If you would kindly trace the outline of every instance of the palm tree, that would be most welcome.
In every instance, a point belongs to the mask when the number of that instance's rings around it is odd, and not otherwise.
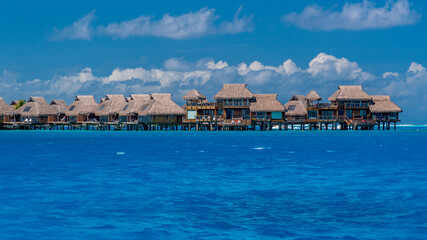
[[[14,105],[15,106],[15,110],[17,110],[18,109],[26,103],[26,100],[19,99],[21,100],[17,101],[19,102]]]

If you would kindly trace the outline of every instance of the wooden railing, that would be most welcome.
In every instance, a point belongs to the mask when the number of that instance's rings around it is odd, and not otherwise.
[[[272,119],[271,116],[255,116],[251,118],[253,121],[268,121]]]
[[[200,102],[198,103],[187,103],[186,106],[193,106],[208,107],[215,107],[216,105],[216,103],[214,102],[206,102],[200,103]]]
[[[222,115],[198,115],[200,116],[196,116],[195,119],[197,121],[222,121],[223,119]]]
[[[245,119],[237,118],[235,119],[227,119],[221,122],[224,122],[222,123],[233,124],[250,124],[251,122],[251,120],[249,119]]]

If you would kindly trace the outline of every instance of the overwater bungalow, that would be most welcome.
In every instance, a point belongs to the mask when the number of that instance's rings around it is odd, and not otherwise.
[[[173,102],[171,96],[173,95],[169,93],[152,93],[148,104],[142,107],[142,112],[139,116],[140,122],[151,127],[153,125],[161,128],[165,128],[170,127],[177,128],[178,124],[182,124],[182,119],[185,114],[185,112],[180,106]]]
[[[119,114],[120,122],[135,123],[139,123],[139,116],[144,113],[143,112],[144,107],[148,105],[150,103],[151,97],[149,94],[133,94],[127,98],[127,102],[126,103],[121,110]]]
[[[50,106],[43,97],[30,97],[28,101],[21,107],[14,112],[15,119],[19,119],[20,122],[28,124],[43,124],[48,123],[55,122],[57,114],[56,115],[55,109]]]
[[[372,97],[362,90],[362,86],[338,86],[338,90],[331,95],[328,99],[331,103],[331,109],[327,111],[336,112],[331,114],[336,116],[337,121],[346,129],[349,127],[354,128],[358,128],[359,126],[364,129],[366,128],[370,128],[376,123],[371,118],[369,106],[372,101]]]
[[[68,108],[67,105],[64,100],[52,100],[50,104],[51,108],[53,109],[56,114],[56,117],[55,122],[64,122],[66,121],[66,117],[65,112],[66,112]]]
[[[11,118],[12,114],[15,110],[14,106],[8,105],[1,96],[0,98],[0,124],[2,124],[6,122],[11,122],[13,118],[12,117]]]
[[[112,95],[110,94],[105,96],[105,98],[101,99],[99,106],[98,104],[98,108],[95,112],[95,116],[97,116],[98,117],[100,122],[104,123],[109,122],[119,122],[119,114],[123,109],[126,106],[127,102],[124,96],[122,95]]]
[[[286,115],[286,121],[291,124],[293,128],[293,124],[303,124],[306,122],[307,116],[307,101],[304,95],[295,95],[291,97],[291,98],[284,106],[286,110],[285,117]]]
[[[284,111],[285,113],[285,108],[277,99],[278,94],[255,94],[256,101],[250,104],[250,110],[252,129],[255,129],[255,125],[259,125],[262,131],[263,129],[271,130],[272,126],[275,125],[279,126],[279,129],[281,129],[285,119]]]
[[[395,103],[391,101],[390,96],[384,95],[371,95],[373,103],[369,105],[369,108],[372,115],[372,119],[376,120],[378,125],[378,129],[380,129],[381,122],[383,125],[383,129],[388,128],[386,129],[390,129],[390,123],[394,123],[394,127],[396,130],[396,123],[401,121],[399,119],[399,114],[403,110],[395,104]]]
[[[96,114],[95,116],[95,111],[98,110],[98,104],[95,100],[93,96],[87,95],[79,95],[75,97],[75,101],[70,105],[69,105],[68,109],[65,113],[68,118],[69,123],[80,123],[88,121],[96,121],[97,119]]]
[[[217,101],[218,111],[218,115],[222,115],[222,118],[225,119],[222,125],[228,128],[241,127],[245,127],[250,126],[251,122],[250,117],[250,104],[256,101],[255,95],[247,88],[247,84],[223,84],[223,88],[213,97]]]
[[[322,99],[318,93],[314,90],[311,90],[305,97],[305,98],[307,102],[307,118],[308,122],[314,121],[314,122],[318,120],[318,108],[317,108],[320,103],[320,99],[321,101]]]
[[[217,106],[215,102],[208,102],[206,96],[201,93],[197,89],[193,89],[183,96],[183,98],[186,102],[183,109],[187,112],[183,120],[184,123],[188,123],[190,128],[194,123],[197,129],[198,129],[204,125],[209,125],[213,122],[217,122],[221,120],[221,117],[218,116],[218,111]]]

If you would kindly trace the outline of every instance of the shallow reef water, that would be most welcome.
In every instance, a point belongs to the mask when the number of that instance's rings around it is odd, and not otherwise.
[[[410,128],[393,131],[282,131],[260,132],[200,132],[188,131],[166,132],[0,131],[0,239],[382,239],[427,239],[427,130]]]

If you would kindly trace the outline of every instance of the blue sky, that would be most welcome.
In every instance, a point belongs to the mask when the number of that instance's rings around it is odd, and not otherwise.
[[[427,25],[425,21],[427,2],[419,0],[371,1],[348,1],[158,1],[154,2],[136,1],[75,1],[9,2],[3,3],[0,13],[0,95],[8,101],[19,98],[26,99],[30,96],[42,95],[49,99],[64,99],[70,104],[76,94],[93,94],[97,99],[108,93],[128,94],[133,93],[172,92],[176,101],[182,104],[182,94],[193,88],[197,88],[210,98],[227,82],[245,82],[254,93],[278,93],[280,101],[284,103],[294,94],[305,94],[312,89],[318,91],[325,101],[338,85],[361,84],[369,94],[390,94],[393,101],[403,108],[402,119],[407,123],[425,123],[424,115],[427,111],[426,89],[427,85]]]

